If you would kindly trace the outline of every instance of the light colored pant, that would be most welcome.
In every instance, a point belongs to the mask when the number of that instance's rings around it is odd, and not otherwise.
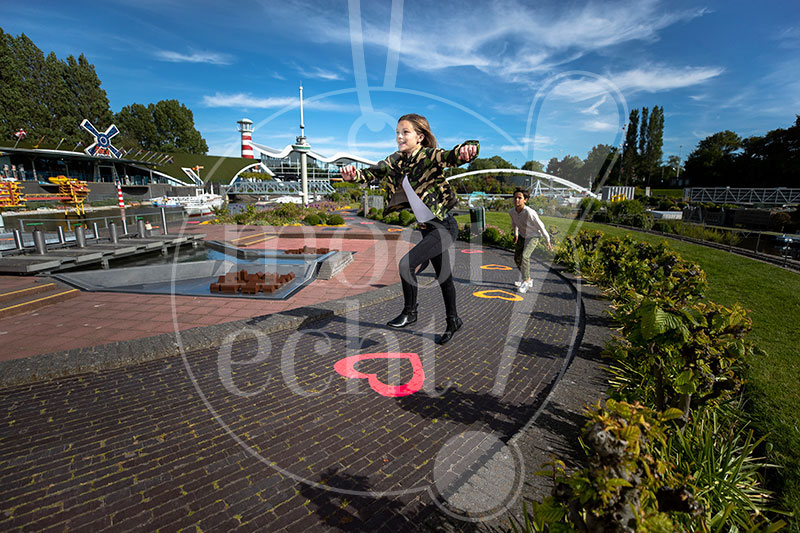
[[[530,278],[530,258],[539,241],[539,237],[525,238],[519,236],[515,245],[515,252],[514,256],[515,262],[521,272],[523,281]]]

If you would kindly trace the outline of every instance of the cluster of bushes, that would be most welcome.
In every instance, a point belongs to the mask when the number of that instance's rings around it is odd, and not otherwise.
[[[490,245],[502,248],[510,249],[514,249],[514,234],[511,232],[507,232],[497,226],[487,225],[481,236],[483,244]],[[459,225],[458,240],[469,242],[477,235],[472,232],[470,223],[463,226]],[[553,225],[548,228],[551,238],[558,234],[560,230],[557,226]]]
[[[800,209],[795,209],[792,211],[780,211],[772,213],[770,217],[769,224],[770,230],[781,233],[796,233],[800,227]]]
[[[688,224],[678,220],[660,220],[655,222],[652,229],[659,232],[672,234],[723,244],[738,245],[741,241],[741,236],[735,232],[707,227],[695,224]]]
[[[384,216],[382,209],[372,207],[367,214],[366,217],[372,219],[391,225],[397,225],[408,226],[416,222],[416,218],[414,214],[406,210],[396,211],[390,213]]]
[[[768,514],[772,495],[762,487],[764,470],[769,467],[758,454],[765,442],[750,429],[740,404],[743,369],[748,357],[758,357],[759,351],[746,337],[752,325],[746,311],[737,305],[729,308],[705,300],[708,287],[700,266],[683,260],[665,244],[653,245],[626,238],[605,238],[602,233],[583,231],[560,242],[555,259],[586,279],[603,287],[612,300],[612,315],[621,333],[608,344],[607,353],[612,359],[609,399],[590,408],[581,443],[588,454],[587,467],[569,474],[557,459],[548,465],[555,484],[552,495],[525,508],[525,521],[513,523],[514,530],[546,531],[775,531],[786,525],[783,519],[771,522]]]
[[[659,211],[681,211],[690,204],[683,200],[670,197],[658,196],[649,196],[644,200],[647,206]]]
[[[343,216],[330,212],[337,207],[333,204],[324,204],[317,206],[312,205],[308,207],[293,203],[285,203],[278,206],[259,210],[254,204],[247,205],[243,210],[232,214],[228,207],[214,209],[215,217],[211,223],[221,223],[245,225],[266,225],[279,226],[305,223],[309,225],[340,225],[344,224]]]
[[[357,183],[349,182],[335,182],[331,184],[336,191],[326,196],[333,202],[342,202],[357,203],[361,201],[364,191]]]

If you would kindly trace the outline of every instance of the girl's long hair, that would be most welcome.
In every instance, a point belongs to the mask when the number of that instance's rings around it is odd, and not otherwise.
[[[398,123],[405,120],[411,123],[417,133],[424,136],[422,143],[423,147],[433,148],[437,148],[438,144],[429,124],[427,119],[421,115],[412,113],[401,116],[398,120]]]

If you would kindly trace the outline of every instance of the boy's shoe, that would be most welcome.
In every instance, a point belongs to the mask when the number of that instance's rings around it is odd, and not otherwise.
[[[518,289],[518,292],[522,293],[526,293],[531,287],[532,289],[532,282],[533,281],[529,282],[525,281],[527,282],[522,282]]]
[[[521,280],[517,281],[515,281],[514,284],[515,287],[520,287],[524,282]]]

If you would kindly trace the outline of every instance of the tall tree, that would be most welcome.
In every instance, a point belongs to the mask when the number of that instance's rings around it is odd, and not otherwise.
[[[555,156],[549,160],[547,168],[547,173],[565,179],[582,186],[588,187],[588,179],[583,171],[583,160],[576,156],[568,155],[559,161]]]
[[[707,137],[699,142],[697,147],[687,158],[685,169],[685,176],[693,187],[706,187],[727,186],[731,177],[736,153],[742,146],[742,140],[737,134],[730,130],[726,130]]]
[[[610,177],[608,175],[610,166],[614,161],[617,151],[615,147],[604,144],[598,144],[589,151],[586,158],[583,162],[582,169],[586,182],[591,184],[592,188],[601,184],[608,184]]]
[[[637,182],[642,181],[643,175],[646,171],[647,163],[644,156],[647,150],[648,140],[649,110],[647,107],[643,107],[641,114],[638,145],[638,151],[637,156],[635,178]]]
[[[663,132],[664,122],[663,107],[655,106],[650,115],[647,130],[647,139],[645,151],[641,154],[642,164],[642,179],[646,184],[656,173],[660,172],[661,161],[663,157]]]
[[[130,145],[147,150],[156,150],[158,145],[158,134],[153,117],[153,104],[146,106],[136,103],[123,107],[115,116],[114,121],[120,130],[120,143],[126,146]]]
[[[10,133],[3,132],[3,138],[22,127],[28,132],[28,140],[30,144],[38,143],[39,139],[46,138],[45,144],[55,145],[63,138],[74,140],[87,138],[78,125],[83,118],[88,118],[99,128],[108,127],[112,117],[107,98],[93,67],[82,54],[77,60],[71,56],[65,62],[59,60],[52,52],[46,57],[24,33],[16,38],[0,31],[0,79],[3,85],[0,94],[0,127]]]
[[[120,129],[124,142],[147,150],[201,154],[205,154],[208,150],[206,142],[194,125],[193,113],[183,104],[175,100],[163,100],[153,104],[143,105],[135,103],[124,107],[115,115],[115,122]]]
[[[113,118],[106,92],[101,87],[101,83],[93,67],[82,53],[77,60],[71,54],[67,59],[66,81],[72,97],[72,105],[81,119],[88,119],[97,129],[105,129],[112,123]]]
[[[185,105],[175,100],[163,100],[156,103],[153,110],[153,116],[158,136],[161,151],[167,151],[200,154],[205,154],[208,150],[208,146],[199,131],[195,129],[193,114]]]
[[[535,171],[540,172],[544,172],[544,165],[540,161],[536,160],[531,160],[524,163],[522,167],[523,170]]]
[[[489,158],[478,158],[474,160],[469,164],[468,169],[470,171],[492,169],[497,169],[516,168],[513,164],[496,155]]]
[[[621,179],[624,184],[632,183],[635,174],[638,156],[638,147],[639,113],[639,109],[632,109],[629,115],[629,122],[626,129],[626,134],[623,148],[621,166]]]
[[[759,186],[800,188],[800,115],[796,115],[795,124],[787,128],[779,128],[768,132],[762,137],[752,137],[743,140],[743,152],[737,159],[736,165],[737,185],[742,186],[756,182]]]

